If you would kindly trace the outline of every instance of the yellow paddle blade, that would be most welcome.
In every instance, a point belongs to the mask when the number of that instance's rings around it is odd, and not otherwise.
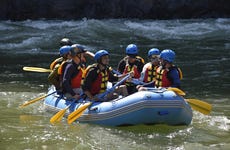
[[[206,102],[196,99],[186,99],[186,100],[194,110],[196,110],[206,115],[210,114],[210,113],[212,109],[212,105]]]
[[[40,97],[33,99],[29,101],[27,101],[23,104],[19,106],[21,108],[33,103],[43,99],[49,95],[46,95],[48,94],[44,95]]]
[[[82,111],[77,114],[77,115],[72,118],[67,120],[68,124],[70,124],[79,118],[84,112],[85,111]]]
[[[69,115],[67,120],[68,122],[68,124],[70,124],[76,120],[83,114],[84,110],[86,110],[92,103],[93,102],[89,102],[87,103],[86,103],[82,105],[76,110]]]
[[[68,107],[58,112],[50,119],[50,123],[54,124],[55,123],[60,122],[68,108]]]
[[[23,70],[26,71],[39,72],[50,72],[53,70],[49,69],[42,68],[36,67],[23,67]]]
[[[184,92],[178,88],[169,87],[168,89],[167,87],[167,90],[176,92],[178,94],[182,96],[185,96],[186,95],[185,92]]]

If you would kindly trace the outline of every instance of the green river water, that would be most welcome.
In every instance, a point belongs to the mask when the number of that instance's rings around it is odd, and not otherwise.
[[[76,21],[48,20],[41,20],[33,21],[29,20],[17,22],[5,21],[0,21],[0,65],[0,149],[2,150],[53,150],[55,149],[66,150],[72,149],[83,150],[153,150],[157,149],[170,150],[203,150],[207,149],[216,150],[229,149],[230,145],[230,64],[230,19],[220,19],[192,20],[134,20],[118,19],[104,20],[84,19]],[[187,93],[186,98],[195,98],[212,104],[213,109],[210,115],[204,115],[194,110],[192,123],[188,126],[147,125],[143,125],[123,127],[111,127],[77,123],[70,125],[67,124],[65,118],[60,124],[52,125],[48,121],[53,114],[45,111],[41,100],[22,109],[17,106],[26,101],[40,96],[46,94],[49,84],[47,80],[48,73],[40,73],[26,72],[22,70],[22,66],[28,66],[48,68],[51,62],[58,57],[59,41],[64,36],[68,37],[77,43],[84,44],[90,51],[95,52],[101,49],[107,49],[111,55],[110,62],[113,67],[116,68],[118,61],[124,56],[125,48],[128,44],[133,43],[138,44],[140,55],[145,58],[149,49],[155,47],[161,49],[174,49],[177,55],[175,63],[182,69],[184,77],[182,81],[182,89]]]

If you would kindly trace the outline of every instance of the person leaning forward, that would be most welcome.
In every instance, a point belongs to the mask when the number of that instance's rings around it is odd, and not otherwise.
[[[96,52],[94,59],[98,62],[86,68],[86,76],[83,82],[82,87],[83,90],[85,95],[90,99],[93,100],[99,100],[97,96],[97,95],[102,93],[106,91],[108,81],[113,82],[115,82],[124,77],[126,75],[122,75],[118,77],[117,75],[113,74],[112,70],[109,66],[108,68],[109,62],[109,53],[105,50],[98,50],[100,51]],[[115,89],[115,92],[111,93],[106,96],[106,99],[109,100],[116,98],[117,95],[113,95],[116,93],[120,94],[127,97],[128,93],[125,85],[122,85]]]
[[[84,71],[81,64],[81,59],[82,55],[85,51],[83,46],[78,45],[74,47],[70,50],[72,60],[67,63],[61,72],[62,72],[62,84],[63,92],[68,99],[70,98],[79,99],[80,99],[80,95],[82,94],[82,90],[80,86],[81,86],[82,76]]]

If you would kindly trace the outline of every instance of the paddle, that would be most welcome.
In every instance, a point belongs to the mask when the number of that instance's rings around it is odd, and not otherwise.
[[[185,99],[190,105],[194,110],[201,112],[201,113],[206,115],[210,114],[210,113],[212,109],[212,105],[206,102],[196,99]],[[171,88],[166,89],[169,90],[173,91],[182,96],[185,96],[185,92],[184,92],[181,90],[177,88],[173,88],[169,87]]]
[[[47,97],[57,92],[58,91],[55,91],[49,94],[44,95],[36,98],[29,101],[27,101],[23,104],[19,106],[21,108],[33,103],[43,99],[46,97]]]
[[[178,88],[173,87],[169,87],[168,89],[167,87],[167,90],[176,92],[178,95],[185,96],[186,95],[185,92],[184,92]]]
[[[144,87],[148,90],[150,91],[154,91],[157,90],[155,91],[160,90],[165,90],[172,91],[178,94],[178,95],[185,96],[186,95],[184,91],[183,93],[183,91],[179,89],[174,87],[162,88],[148,87]]]
[[[51,69],[48,69],[36,67],[23,67],[23,70],[26,71],[39,72],[48,72],[48,73],[52,71]]]
[[[77,109],[69,115],[67,120],[68,124],[70,124],[76,120],[83,114],[84,110],[86,110],[90,105],[91,107],[92,102],[88,102],[86,103],[85,103],[82,105]],[[126,80],[130,77],[130,74],[127,75],[121,80],[115,84],[112,88],[108,89],[103,93],[98,96],[99,99],[102,99],[103,98],[108,94],[114,91],[116,87],[123,83]]]
[[[134,78],[132,78],[131,82],[136,85],[140,85],[145,84],[144,82]],[[121,73],[113,69],[112,71],[114,74],[121,75]]]
[[[190,105],[192,108],[193,109],[202,113],[203,114],[207,115],[210,114],[210,113],[212,109],[212,105],[206,102],[196,99],[185,99]],[[185,92],[184,92],[181,90],[177,88],[174,88],[170,87],[166,89],[169,90],[173,91],[182,96],[185,96]]]
[[[185,99],[190,105],[194,110],[201,112],[201,113],[206,115],[210,114],[210,113],[212,109],[212,105],[206,102],[196,99]]]
[[[202,113],[203,114],[207,115],[210,114],[212,107],[212,105],[206,102],[196,99],[185,99],[190,105],[192,108],[193,109]],[[170,88],[167,88],[167,90],[176,92],[178,95],[185,96],[185,92],[184,92],[181,90],[177,88],[172,87],[168,87]],[[155,90],[158,88],[146,88],[149,90]]]
[[[72,100],[74,101],[65,108],[58,112],[50,119],[50,123],[54,124],[55,123],[60,122],[63,117],[65,113],[69,108],[70,106],[76,102],[76,100]]]

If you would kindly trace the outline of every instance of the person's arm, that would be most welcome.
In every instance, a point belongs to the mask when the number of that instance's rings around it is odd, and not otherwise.
[[[141,73],[144,66],[144,63],[140,60],[138,60],[137,67],[138,72]]]
[[[93,96],[90,92],[92,83],[96,80],[97,76],[97,69],[92,69],[94,68],[90,69],[86,76],[82,85],[82,89],[84,92],[84,93],[89,99],[94,100],[98,100],[98,98]]]
[[[88,56],[92,59],[94,59],[94,55],[95,57],[94,53],[91,52],[87,50],[84,54],[84,55]]]
[[[123,58],[119,63],[117,69],[121,74],[123,74],[126,64],[126,63]]]
[[[174,69],[173,69],[169,72],[168,77],[172,84],[171,87],[173,87],[180,88],[181,84],[181,83],[180,79],[179,74],[176,68]]]
[[[144,81],[145,74],[147,69],[149,66],[150,65],[152,64],[148,63],[145,65],[144,66],[142,70],[141,75],[139,79],[140,81]]]
[[[114,82],[118,81],[119,78],[123,77],[123,75],[119,75],[119,77],[111,71],[109,71],[109,80],[110,82]]]
[[[63,74],[63,79],[62,83],[63,89],[65,92],[70,93],[73,97],[75,94],[75,93],[72,88],[71,85],[71,78],[72,80],[71,76],[72,76],[74,72],[74,68],[75,69],[71,62],[70,64],[69,62],[66,67]]]
[[[97,69],[95,69],[91,68],[88,72],[86,76],[82,85],[82,90],[85,91],[90,91],[91,90],[91,86],[94,81],[96,80],[97,76]]]

